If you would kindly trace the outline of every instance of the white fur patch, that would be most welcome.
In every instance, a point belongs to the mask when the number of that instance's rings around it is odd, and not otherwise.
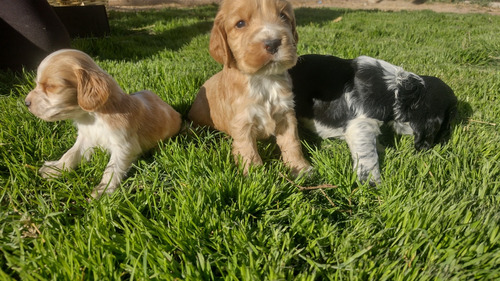
[[[361,107],[355,105],[359,104],[358,101],[353,98],[353,92],[346,92],[345,95],[345,99],[348,106],[351,111],[353,111],[355,116],[363,116],[364,114],[364,113]]]
[[[338,138],[343,139],[344,137],[344,129],[341,127],[329,127],[314,119],[305,118],[301,118],[300,120],[304,127],[318,134],[320,137],[325,138]]]
[[[361,137],[357,135],[361,132],[367,132],[367,134],[372,135],[378,136],[381,132],[380,131],[380,127],[383,123],[383,121],[371,118],[367,118],[367,117],[362,115],[362,116],[356,118],[349,121],[347,128],[351,128],[351,130],[347,131],[346,129],[346,138],[351,138],[353,139]],[[351,136],[348,134],[351,134],[353,133],[356,134]],[[353,131],[352,128],[356,128]]]
[[[276,24],[272,24],[268,23],[264,24],[260,30],[255,38],[255,42],[256,41],[262,42],[267,39],[277,38],[281,38],[281,34],[283,33],[284,29],[280,26]]]
[[[353,161],[353,168],[356,170],[358,177],[361,181],[365,181],[370,177],[370,182],[375,183],[381,182],[381,177],[379,168],[377,148],[377,137],[380,133],[380,127],[382,123],[381,121],[375,119],[363,117],[359,117],[350,121],[347,126],[346,130],[345,137],[350,149]]]
[[[406,79],[408,75],[406,71],[402,68],[394,65],[382,60],[366,56],[361,56],[357,58],[360,68],[367,67],[367,66],[372,67],[380,68],[383,72],[383,77],[382,77],[386,84],[389,91],[396,91],[399,84],[401,84],[401,80]]]
[[[410,122],[402,122],[396,121],[392,121],[387,124],[392,127],[394,131],[398,134],[407,135],[413,135],[413,131],[409,123]]]
[[[252,75],[249,81],[249,95],[255,101],[248,107],[249,117],[256,126],[258,130],[264,130],[269,134],[273,134],[275,126],[273,116],[278,114],[281,115],[287,111],[293,110],[294,105],[292,93],[286,89],[285,85],[291,83],[288,75],[263,76],[259,75]],[[268,128],[267,132],[265,128]]]
[[[400,119],[401,115],[400,106],[398,103],[399,88],[403,87],[403,83],[411,77],[416,80],[418,80],[423,86],[424,82],[421,77],[411,72],[406,71],[401,67],[392,64],[382,60],[369,57],[365,56],[361,56],[357,58],[360,68],[367,67],[373,67],[380,68],[383,73],[383,79],[386,85],[388,91],[393,93],[395,98],[395,102],[393,105],[394,115],[396,120]],[[412,134],[413,132],[409,126],[401,123],[397,124],[394,124],[394,128],[397,133],[399,129],[403,134]]]
[[[78,136],[84,136],[84,142],[82,145],[85,147],[100,147],[112,153],[118,150],[125,150],[132,153],[139,153],[141,150],[136,136],[131,136],[127,128],[113,128],[101,118],[92,113],[89,114],[85,121],[81,120],[75,121],[75,125],[78,127]]]

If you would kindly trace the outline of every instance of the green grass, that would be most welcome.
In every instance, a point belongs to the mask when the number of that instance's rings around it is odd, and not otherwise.
[[[320,140],[302,130],[304,151],[316,169],[314,175],[293,184],[282,176],[288,175],[273,141],[260,142],[259,146],[265,166],[253,169],[248,178],[235,166],[230,153],[231,139],[222,133],[199,130],[163,142],[159,150],[140,159],[131,170],[119,191],[98,201],[87,202],[93,187],[98,184],[108,158],[104,152],[97,153],[91,161],[53,181],[46,181],[36,174],[44,160],[57,160],[74,142],[76,133],[70,121],[50,123],[35,118],[24,107],[24,98],[33,86],[34,72],[30,71],[17,75],[0,71],[0,279],[45,280],[115,280],[120,279],[255,280],[492,280],[500,278],[500,116],[500,17],[488,15],[437,14],[432,12],[389,12],[302,8],[296,10],[300,41],[298,46],[299,54],[317,53],[351,57],[363,54],[383,59],[421,74],[439,76],[454,89],[459,99],[459,116],[450,141],[427,152],[418,153],[413,148],[413,137],[385,134],[379,141],[387,148],[381,155],[383,183],[376,189],[357,183],[346,142],[339,140]],[[221,68],[208,54],[209,31],[216,12],[215,5],[189,9],[171,9],[147,12],[110,12],[111,37],[73,40],[73,47],[87,52],[129,92],[145,89],[153,90],[185,116],[196,93],[202,83]],[[295,185],[314,186],[323,184],[338,185],[330,189],[302,191]]]

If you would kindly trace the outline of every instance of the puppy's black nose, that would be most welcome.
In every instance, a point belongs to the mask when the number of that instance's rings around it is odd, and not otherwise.
[[[28,107],[30,107],[31,103],[31,101],[25,100],[25,105]]]
[[[275,54],[278,50],[278,49],[281,44],[281,39],[275,39],[271,40],[267,40],[264,42],[266,51],[271,54]]]

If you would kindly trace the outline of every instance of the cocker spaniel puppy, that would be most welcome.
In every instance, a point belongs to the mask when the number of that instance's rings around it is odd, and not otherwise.
[[[342,59],[334,56],[318,55],[305,55],[299,57],[297,65],[289,71],[293,81],[297,116],[300,122],[323,138],[339,137],[345,139],[351,151],[354,168],[357,172],[358,179],[363,182],[368,180],[373,185],[381,182],[376,142],[382,124],[387,122],[398,134],[414,134],[414,145],[417,150],[428,149],[437,143],[446,140],[450,133],[450,124],[457,112],[457,99],[450,87],[438,78],[429,76],[419,76],[382,60],[364,56],[353,59]]]
[[[236,161],[241,161],[246,175],[250,165],[260,165],[262,161],[257,150],[257,140],[274,136],[281,151],[284,162],[289,166],[294,174],[310,171],[311,166],[303,156],[298,135],[290,77],[287,70],[296,64],[297,59],[296,48],[298,37],[296,32],[294,14],[291,4],[284,0],[227,0],[222,2],[216,16],[211,34],[209,50],[212,57],[223,65],[223,69],[205,82],[194,101],[188,116],[194,125],[207,126],[225,132],[233,138],[232,151]]]
[[[116,81],[96,64],[87,54],[76,50],[65,49],[53,53],[46,57],[38,67],[36,81],[36,88],[27,95],[25,103],[31,113],[46,121],[52,121],[72,119],[77,127],[78,135],[75,144],[58,161],[46,161],[38,172],[45,178],[59,177],[61,170],[72,170],[81,162],[83,156],[88,160],[92,154],[95,147],[100,147],[110,152],[110,159],[100,183],[93,189],[92,196],[97,199],[104,193],[111,193],[118,187],[122,179],[134,160],[142,153],[154,147],[159,141],[173,136],[179,132],[181,125],[181,115],[150,91],[142,91],[131,95],[125,94]]]

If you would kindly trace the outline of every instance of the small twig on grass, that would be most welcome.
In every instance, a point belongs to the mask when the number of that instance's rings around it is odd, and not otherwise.
[[[24,166],[33,170],[37,170],[37,168],[31,165],[27,164],[24,165]]]
[[[432,178],[435,178],[433,174],[430,170],[430,169],[429,165],[425,162],[423,162],[423,163],[427,169],[429,169],[428,173],[429,173]]]
[[[323,189],[335,188],[339,187],[335,185],[326,184],[315,186],[304,187],[299,185],[293,181],[288,178],[280,172],[280,176],[287,180],[290,183],[302,191],[309,190],[315,190],[319,189],[333,207],[337,207],[336,206],[334,203],[324,191]]]
[[[478,120],[470,119],[469,118],[469,122],[484,124],[491,125],[491,126],[495,126],[497,125],[496,123],[492,123]]]
[[[326,198],[333,207],[337,207],[336,206],[334,203],[324,191],[324,190],[320,188],[319,190],[321,191],[321,192]]]
[[[296,185],[300,190],[308,190],[325,189],[329,189],[336,188],[339,186],[327,184],[323,184],[323,185],[314,186],[304,187]]]

